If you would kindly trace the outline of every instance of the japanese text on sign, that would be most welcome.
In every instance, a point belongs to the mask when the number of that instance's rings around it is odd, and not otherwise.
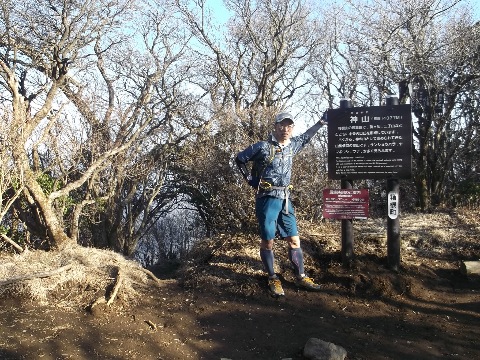
[[[388,209],[388,217],[391,219],[395,219],[398,217],[399,213],[399,194],[396,192],[392,191],[388,193],[387,207]]]
[[[329,110],[328,116],[329,120],[328,135],[328,152],[329,178],[334,179],[339,179],[343,177],[352,178],[385,178],[391,176],[406,178],[411,176],[411,145],[412,141],[410,104],[392,106],[352,108]]]
[[[323,189],[323,218],[343,219],[366,218],[368,217],[369,205],[369,196],[368,189],[360,189],[356,190],[350,189]]]

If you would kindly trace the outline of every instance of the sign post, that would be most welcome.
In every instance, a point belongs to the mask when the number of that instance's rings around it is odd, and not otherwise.
[[[387,254],[389,266],[396,271],[400,265],[399,196],[399,178],[411,178],[412,168],[412,121],[410,105],[399,105],[398,97],[387,97],[385,106],[359,107],[352,107],[350,102],[340,102],[340,109],[328,109],[328,174],[330,179],[341,179],[341,188],[345,190],[353,189],[352,179],[387,179],[388,204],[387,231]],[[342,258],[344,266],[353,259],[353,227],[351,219],[344,219],[342,223]]]
[[[353,233],[353,218],[343,219],[341,224],[342,234],[342,243],[341,250],[342,262],[344,266],[349,266],[354,258]],[[341,189],[345,189],[348,190],[353,189],[353,181],[346,175],[341,175]],[[347,99],[340,100],[340,109],[347,109],[352,107],[351,101]]]
[[[400,251],[401,245],[400,241],[399,204],[399,182],[397,178],[393,177],[389,177],[387,180],[387,194],[388,192],[387,207],[388,211],[387,218],[387,261],[390,268],[395,271],[398,271],[400,266]],[[387,97],[386,102],[386,106],[398,106],[399,104],[398,98],[394,97]]]
[[[387,208],[388,213],[387,220],[387,259],[389,267],[394,271],[398,271],[400,266],[400,236],[399,211],[399,183],[398,179],[392,178],[387,179],[388,205]]]

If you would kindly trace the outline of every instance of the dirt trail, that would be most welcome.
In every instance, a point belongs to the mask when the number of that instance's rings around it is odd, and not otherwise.
[[[100,305],[92,312],[67,300],[72,296],[87,292],[93,300],[95,293],[70,281],[68,288],[51,292],[47,303],[20,298],[14,294],[2,293],[0,315],[0,359],[153,359],[245,359],[302,359],[302,349],[308,339],[314,337],[343,346],[348,351],[348,359],[459,359],[463,360],[480,359],[480,280],[462,276],[459,270],[461,260],[471,260],[480,255],[479,233],[475,222],[460,214],[443,214],[422,218],[404,219],[402,225],[402,270],[396,274],[386,267],[385,255],[386,247],[382,221],[371,221],[356,225],[355,245],[356,259],[349,269],[341,265],[337,230],[334,224],[323,224],[321,228],[309,228],[304,223],[302,235],[307,272],[323,285],[324,291],[317,293],[296,290],[281,244],[277,244],[278,271],[282,278],[286,294],[284,299],[272,299],[266,291],[266,282],[258,261],[255,238],[234,237],[221,251],[212,251],[213,245],[205,241],[186,265],[176,271],[165,266],[152,269],[161,280],[159,285],[147,280],[142,284],[133,282],[134,298],[121,289],[111,307]]]

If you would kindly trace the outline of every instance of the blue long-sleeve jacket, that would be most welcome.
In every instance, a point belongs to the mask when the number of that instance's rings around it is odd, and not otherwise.
[[[305,146],[317,132],[323,124],[322,122],[317,122],[304,133],[300,135],[292,137],[289,144],[281,146],[271,135],[268,141],[260,141],[248,147],[237,154],[236,163],[244,177],[247,178],[246,164],[250,161],[254,162],[253,168],[259,169],[262,174],[258,174],[262,180],[267,182],[274,187],[285,187],[290,186],[293,157],[305,147]],[[260,190],[257,196],[271,196],[284,199],[287,193],[281,189]],[[272,160],[272,144],[274,151],[274,155]]]

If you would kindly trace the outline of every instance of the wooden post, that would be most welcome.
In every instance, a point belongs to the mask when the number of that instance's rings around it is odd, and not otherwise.
[[[341,230],[342,228],[342,245],[341,250],[342,262],[344,266],[350,266],[351,263],[354,257],[353,236],[353,219],[342,219]],[[341,179],[341,189],[353,189],[353,181],[345,177]],[[340,102],[340,108],[348,108],[352,107],[351,101],[347,99],[342,99]]]
[[[399,271],[401,259],[400,254],[401,244],[400,240],[399,205],[399,180],[395,178],[387,178],[387,199],[388,203],[387,210],[387,259],[389,268],[394,271]],[[396,105],[400,105],[397,97],[390,96],[386,98],[386,106]]]
[[[389,178],[387,181],[387,199],[389,206],[387,206],[387,255],[388,265],[393,271],[398,271],[400,267],[400,235],[399,212],[399,180],[394,178]]]
[[[342,262],[344,266],[350,266],[351,263],[354,257],[353,234],[353,219],[342,219],[341,230],[342,228],[342,246],[341,248]],[[341,180],[341,189],[353,189],[353,184],[352,180],[346,179],[346,178]]]

